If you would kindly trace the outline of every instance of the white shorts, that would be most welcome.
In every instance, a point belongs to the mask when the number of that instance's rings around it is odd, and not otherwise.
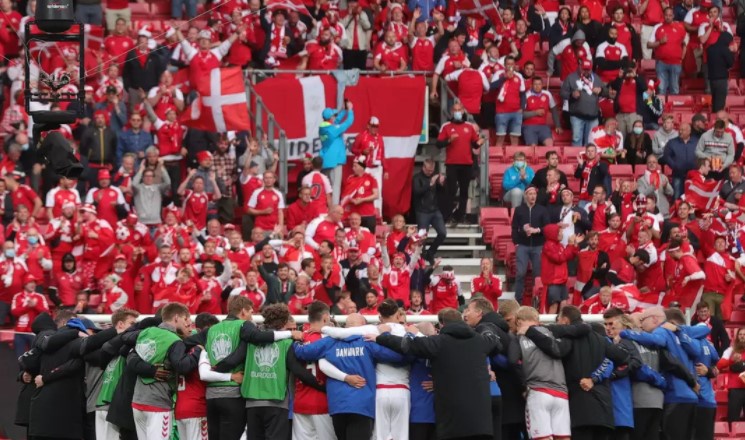
[[[570,415],[568,401],[567,399],[556,397],[541,391],[529,390],[526,401],[526,427],[530,438],[535,439],[554,436],[565,437],[569,437],[571,433]]]
[[[337,440],[333,426],[332,420],[329,414],[320,414],[314,415],[294,413],[292,421],[292,440],[311,440],[322,439]]]
[[[119,427],[106,421],[108,411],[95,411],[95,424],[96,440],[119,440],[120,434]]]
[[[195,418],[191,418],[176,420],[176,424],[180,440],[208,440],[208,436],[207,421],[206,417],[197,417]]]
[[[403,388],[379,388],[376,390],[375,411],[375,434],[374,438],[378,440],[409,440],[410,390]]]
[[[133,416],[138,439],[157,440],[170,440],[171,435],[172,411],[159,412],[138,410],[133,408]]]

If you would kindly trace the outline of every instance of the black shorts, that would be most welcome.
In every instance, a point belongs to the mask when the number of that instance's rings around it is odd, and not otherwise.
[[[568,290],[566,285],[549,285],[547,289],[547,304],[550,305],[559,303],[568,299]]]

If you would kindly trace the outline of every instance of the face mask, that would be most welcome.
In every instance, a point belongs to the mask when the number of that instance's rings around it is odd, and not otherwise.
[[[29,148],[29,143],[26,143],[21,146],[22,147],[22,151],[27,151]]]
[[[27,242],[28,240],[29,244],[33,245],[37,244],[39,240],[37,236],[30,236],[28,237],[27,238]]]
[[[514,166],[521,169],[525,167],[525,162],[523,161],[515,161]]]
[[[463,112],[454,112],[453,115],[454,120],[458,121],[462,120],[463,116]]]
[[[616,43],[617,39],[613,38],[608,38],[607,40],[610,45],[614,45]]]
[[[13,249],[6,249],[4,253],[7,258],[14,258],[15,256],[15,250]]]
[[[126,268],[114,268],[114,272],[115,272],[119,274],[126,272]]]
[[[643,128],[641,127],[634,127],[633,129],[633,133],[638,135],[642,134],[643,130]]]

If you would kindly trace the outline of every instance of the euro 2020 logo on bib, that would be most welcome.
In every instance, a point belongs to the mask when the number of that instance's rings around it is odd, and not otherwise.
[[[215,361],[218,362],[225,358],[233,351],[231,339],[225,334],[221,334],[216,337],[212,344],[211,353]]]
[[[154,357],[156,353],[157,347],[155,340],[151,339],[147,339],[136,343],[135,350],[140,357],[145,361],[150,362]]]
[[[254,355],[256,364],[262,369],[272,369],[278,360],[279,356],[279,348],[276,343],[271,344],[257,348]]]
[[[112,381],[114,372],[117,366],[117,363],[118,359],[113,359],[115,360],[110,361],[105,370],[103,375],[104,379],[104,384],[110,383]]]

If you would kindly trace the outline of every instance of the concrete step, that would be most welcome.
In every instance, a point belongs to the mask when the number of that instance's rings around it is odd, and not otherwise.
[[[440,265],[440,267],[448,265],[452,266],[454,268],[454,272],[458,275],[477,275],[480,271],[480,265],[481,261],[480,258],[442,258]]]
[[[443,245],[438,248],[437,255],[442,258],[451,258],[461,256],[466,256],[479,259],[486,254],[488,248],[484,245],[466,245],[460,244],[458,245]]]

